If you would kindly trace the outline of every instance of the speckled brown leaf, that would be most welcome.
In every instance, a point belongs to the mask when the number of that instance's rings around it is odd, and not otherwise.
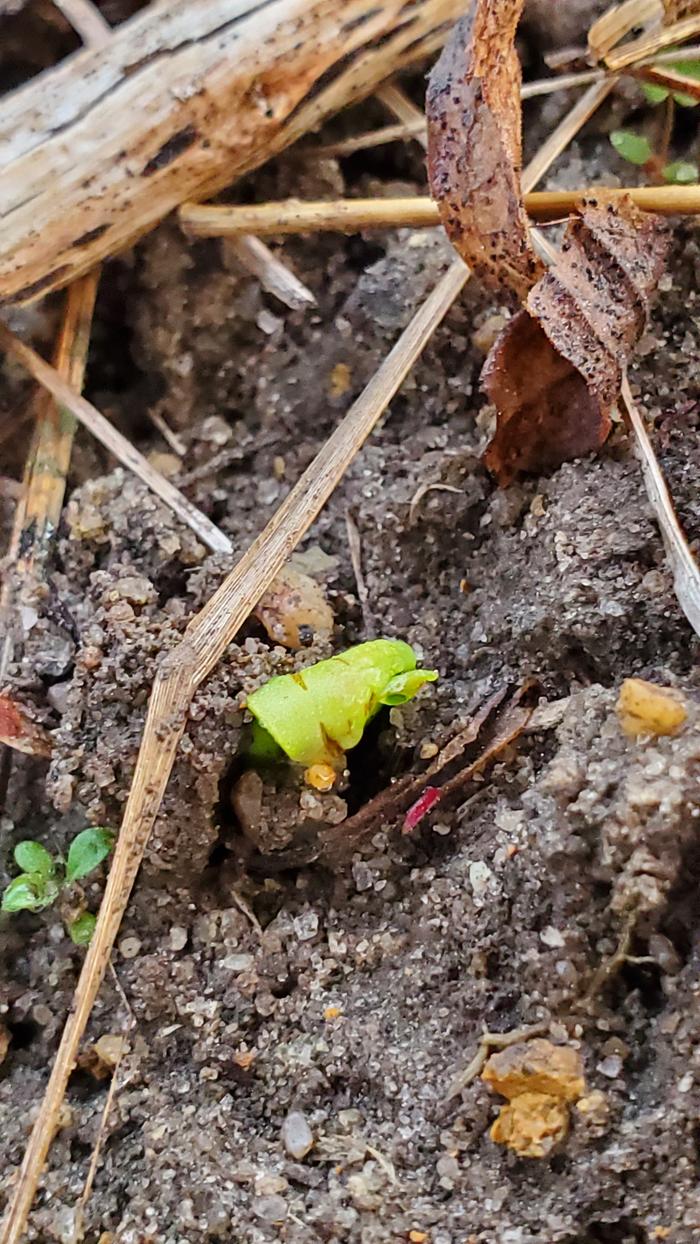
[[[486,464],[504,485],[519,472],[549,468],[599,448],[610,432],[610,411],[617,398],[627,357],[645,328],[650,298],[663,269],[668,243],[668,233],[658,218],[642,212],[627,198],[615,204],[602,192],[583,201],[578,215],[571,219],[557,261],[530,290],[523,310],[510,321],[488,355],[482,376],[483,387],[498,409],[497,431],[486,453]]]
[[[471,11],[456,26],[430,76],[427,98],[428,136],[428,163],[431,191],[438,204],[445,229],[459,254],[485,282],[512,291],[522,300],[542,271],[541,265],[530,244],[520,182],[521,146],[520,64],[513,44],[524,0],[475,0]]]

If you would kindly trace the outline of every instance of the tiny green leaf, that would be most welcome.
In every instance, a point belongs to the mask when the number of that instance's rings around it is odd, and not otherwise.
[[[642,90],[648,102],[655,105],[665,100],[670,93],[669,88],[650,83],[642,83]]]
[[[383,704],[398,704],[412,698],[423,684],[436,678],[437,672],[416,670],[416,656],[411,647],[402,641],[380,639],[357,645],[334,657],[317,663],[299,673],[272,678],[248,698],[247,706],[259,725],[266,731],[291,760],[307,766],[320,763],[333,763],[343,753],[358,743],[367,724]]]
[[[70,845],[66,867],[66,881],[71,883],[84,877],[100,864],[104,860],[111,850],[115,840],[115,834],[111,829],[104,827],[97,827],[87,829],[78,834]]]
[[[696,80],[700,80],[700,60],[681,60],[672,63],[670,67],[677,72],[683,74]],[[689,108],[696,107],[700,101],[694,96],[681,91],[673,91],[673,97],[676,103],[683,107]]]
[[[96,916],[86,910],[70,924],[68,930],[71,939],[75,945],[80,946],[88,945],[91,941],[96,923]]]
[[[389,706],[400,705],[412,699],[425,684],[436,681],[438,677],[437,671],[431,671],[418,668],[398,675],[391,679],[381,697],[381,704]]]
[[[615,149],[622,158],[635,165],[644,165],[652,158],[653,152],[647,138],[631,131],[616,130],[611,132],[610,141]]]
[[[36,874],[43,877],[53,876],[55,872],[55,865],[51,854],[38,842],[31,840],[25,840],[18,843],[14,849],[14,860],[23,873]]]
[[[686,161],[677,161],[666,165],[662,171],[664,179],[668,182],[674,184],[691,184],[697,182],[699,177],[699,172],[697,164]]]
[[[2,897],[2,910],[8,912],[16,912],[24,910],[38,911],[51,905],[58,893],[58,887],[52,879],[48,879],[38,874],[19,874],[6,888]]]

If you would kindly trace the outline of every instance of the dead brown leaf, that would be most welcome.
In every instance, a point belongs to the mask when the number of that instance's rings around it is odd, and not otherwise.
[[[520,67],[513,42],[523,0],[476,0],[470,14],[457,25],[432,74],[428,95],[429,168],[432,192],[438,202],[443,223],[457,251],[487,283],[505,288],[525,305],[496,340],[485,363],[482,383],[498,411],[497,429],[484,460],[503,485],[520,472],[547,469],[600,448],[610,431],[612,408],[619,394],[626,362],[646,323],[649,300],[661,274],[667,249],[666,231],[659,219],[639,210],[628,198],[614,200],[602,190],[585,199],[569,224],[561,250],[546,272],[534,251],[529,235],[520,179],[521,147]],[[620,9],[623,30],[630,25],[629,4]]]
[[[649,300],[663,269],[669,238],[660,219],[640,210],[628,199],[613,201],[601,192],[583,201],[577,216],[570,221],[558,259],[528,293],[525,308],[508,323],[487,358],[482,375],[483,386],[500,413],[496,433],[486,453],[486,464],[505,485],[519,472],[551,468],[600,448],[611,428],[610,412],[619,394],[625,363],[647,322]]]
[[[439,206],[443,224],[456,250],[479,277],[489,284],[512,291],[522,300],[543,269],[530,243],[521,187],[520,64],[514,45],[515,32],[523,7],[523,0],[476,0],[469,14],[457,23],[429,77],[426,108],[428,120],[428,166],[431,191]]]

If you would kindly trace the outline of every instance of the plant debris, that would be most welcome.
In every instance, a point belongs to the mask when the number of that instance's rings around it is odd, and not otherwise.
[[[638,678],[630,678],[623,681],[616,707],[622,730],[629,737],[675,735],[687,720],[687,709],[682,698],[674,689],[659,686]]]
[[[431,191],[438,204],[445,229],[456,250],[483,281],[512,292],[521,300],[544,270],[530,244],[520,179],[521,161],[521,70],[513,39],[525,0],[477,0],[470,13],[457,23],[431,73],[426,102],[428,125],[428,166]]]
[[[579,1051],[570,1046],[556,1045],[543,1037],[515,1044],[491,1056],[484,1067],[481,1078],[490,1087],[508,1099],[508,1105],[503,1106],[490,1131],[493,1140],[510,1148],[522,1157],[545,1158],[567,1136],[569,1125],[569,1104],[582,1097],[585,1091],[582,1059]]]
[[[293,650],[309,647],[314,641],[326,642],[333,633],[333,613],[319,584],[308,575],[288,565],[280,572],[255,608],[254,613],[273,641]]]
[[[639,211],[627,197],[615,201],[602,191],[586,198],[571,221],[555,264],[545,273],[529,239],[519,174],[521,113],[517,59],[513,43],[521,3],[495,5],[489,0],[477,0],[472,15],[457,27],[431,76],[428,113],[431,187],[455,248],[480,276],[509,290],[525,306],[506,326],[489,352],[482,375],[484,388],[498,410],[498,424],[484,461],[504,486],[520,472],[548,469],[601,447],[611,428],[610,413],[619,393],[627,356],[645,328],[650,296],[662,272],[667,250],[667,233],[658,217]]]
[[[558,260],[529,292],[525,308],[512,318],[492,348],[483,369],[481,382],[500,413],[496,432],[484,460],[503,485],[519,472],[551,468],[600,448],[611,429],[611,411],[619,393],[626,358],[647,324],[648,299],[662,273],[668,237],[658,218],[641,211],[628,199],[614,203],[602,192],[582,201],[579,215],[570,220]]]
[[[50,735],[33,717],[29,709],[7,694],[0,696],[0,742],[26,754],[47,757],[51,754],[51,742]]]

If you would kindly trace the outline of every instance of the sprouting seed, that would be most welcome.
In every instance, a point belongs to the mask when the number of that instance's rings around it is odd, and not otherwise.
[[[257,724],[252,752],[256,760],[270,755],[270,740],[292,760],[307,767],[337,764],[343,753],[358,744],[368,723],[381,707],[399,705],[413,698],[424,684],[437,680],[437,671],[418,669],[415,651],[404,641],[381,639],[360,644],[300,672],[272,678],[248,698],[247,705]]]

